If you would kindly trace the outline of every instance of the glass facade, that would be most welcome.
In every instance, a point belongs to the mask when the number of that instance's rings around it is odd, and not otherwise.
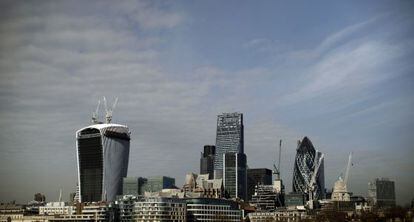
[[[217,121],[216,144],[216,151],[214,160],[214,164],[215,178],[219,179],[222,178],[223,171],[223,154],[230,152],[239,153],[244,153],[244,140],[243,113],[225,113],[218,116]]]
[[[250,200],[255,191],[255,186],[259,184],[262,185],[272,185],[272,172],[270,169],[264,168],[257,168],[255,169],[247,169],[247,196],[248,200]]]
[[[209,174],[209,179],[213,179],[214,173],[214,162],[215,150],[215,146],[211,145],[208,145],[204,146],[204,151],[201,156],[200,163],[200,174]]]
[[[82,129],[76,132],[77,144],[78,172],[80,202],[95,202],[104,200],[111,201],[115,200],[116,195],[122,194],[122,178],[127,175],[130,139],[130,132],[126,126],[115,124],[97,124]]]
[[[246,201],[247,193],[247,182],[246,159],[246,155],[242,153],[227,153],[223,155],[224,163],[223,175],[224,183],[224,188],[231,198],[240,198]]]
[[[173,178],[168,177],[164,176],[159,176],[155,177],[149,177],[142,187],[143,192],[158,192],[164,189],[174,188],[175,186],[175,179]]]
[[[301,142],[299,141],[296,155],[295,159],[293,177],[293,192],[306,194],[308,193],[307,186],[308,182],[310,182],[316,163],[315,161],[318,161],[322,153],[316,151],[311,141],[305,136]],[[325,198],[324,173],[324,163],[322,162],[316,176],[316,189],[315,194],[317,199],[321,199]]]

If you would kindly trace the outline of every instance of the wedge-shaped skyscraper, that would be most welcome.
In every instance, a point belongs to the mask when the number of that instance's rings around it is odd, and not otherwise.
[[[298,142],[298,146],[294,164],[293,185],[293,192],[298,193],[308,194],[309,183],[314,172],[315,166],[317,165],[317,161],[319,161],[323,153],[316,151],[311,141],[306,137],[304,137],[303,140]],[[316,180],[315,199],[321,199],[325,197],[324,175],[324,171],[323,158],[318,170],[316,173]]]
[[[76,146],[77,150],[78,170],[79,191],[80,195],[80,202],[113,201],[117,195],[122,194],[122,178],[127,176],[128,163],[130,146],[130,133],[128,128],[123,125],[109,123],[92,125],[81,129],[76,132],[76,137],[77,141]]]

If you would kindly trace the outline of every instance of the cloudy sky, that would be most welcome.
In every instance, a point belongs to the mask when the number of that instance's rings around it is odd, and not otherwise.
[[[215,143],[216,117],[223,112],[243,112],[245,119],[245,149],[250,167],[271,167],[276,157],[276,148],[279,139],[283,139],[282,176],[290,192],[296,141],[308,135],[317,148],[325,154],[326,188],[331,189],[334,182],[345,168],[349,151],[354,153],[354,165],[351,171],[349,188],[356,194],[366,195],[368,182],[377,177],[387,177],[396,181],[397,200],[401,205],[414,198],[412,190],[414,186],[414,149],[412,141],[414,134],[414,4],[410,1],[320,1],[316,2],[264,1],[44,1],[0,1],[0,125],[0,179],[0,200],[24,202],[31,200],[36,192],[45,193],[48,201],[56,200],[61,187],[66,201],[76,185],[75,131],[89,124],[92,112],[101,96],[106,96],[110,100],[119,96],[119,102],[114,114],[114,122],[128,125],[132,133],[129,169],[128,176],[165,175],[175,177],[178,185],[182,185],[186,172],[199,172],[199,158],[203,145]]]

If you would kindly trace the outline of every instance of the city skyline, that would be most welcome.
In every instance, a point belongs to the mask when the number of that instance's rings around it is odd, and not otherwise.
[[[204,145],[215,143],[217,114],[228,112],[240,112],[244,114],[244,149],[250,168],[271,168],[275,160],[279,139],[283,139],[281,173],[286,189],[290,192],[297,141],[307,135],[325,156],[325,187],[330,190],[346,166],[348,154],[353,151],[354,164],[350,171],[348,191],[367,196],[368,182],[380,177],[387,177],[395,181],[397,204],[411,202],[414,183],[411,139],[414,126],[413,42],[414,26],[413,3],[400,1],[335,2],[323,1],[313,4],[285,3],[266,1],[261,3],[245,2],[175,2],[131,1],[118,3],[99,1],[94,2],[44,1],[39,2],[1,1],[0,7],[0,122],[3,126],[0,130],[0,179],[0,200],[24,202],[32,199],[35,192],[45,194],[47,201],[57,200],[61,187],[64,201],[77,188],[75,131],[89,124],[97,100],[103,96],[121,98],[114,113],[113,122],[128,126],[132,132],[128,176],[148,176],[163,175],[174,177],[178,185],[183,184],[186,172],[199,172],[200,152]]]

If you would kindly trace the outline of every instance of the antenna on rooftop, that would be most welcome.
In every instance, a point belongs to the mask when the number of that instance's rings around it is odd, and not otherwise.
[[[103,97],[105,110],[106,111],[106,115],[105,117],[106,119],[106,123],[110,123],[112,119],[113,110],[114,110],[116,106],[118,101],[118,97],[116,97],[114,102],[111,108],[108,108],[107,102],[105,97]]]

